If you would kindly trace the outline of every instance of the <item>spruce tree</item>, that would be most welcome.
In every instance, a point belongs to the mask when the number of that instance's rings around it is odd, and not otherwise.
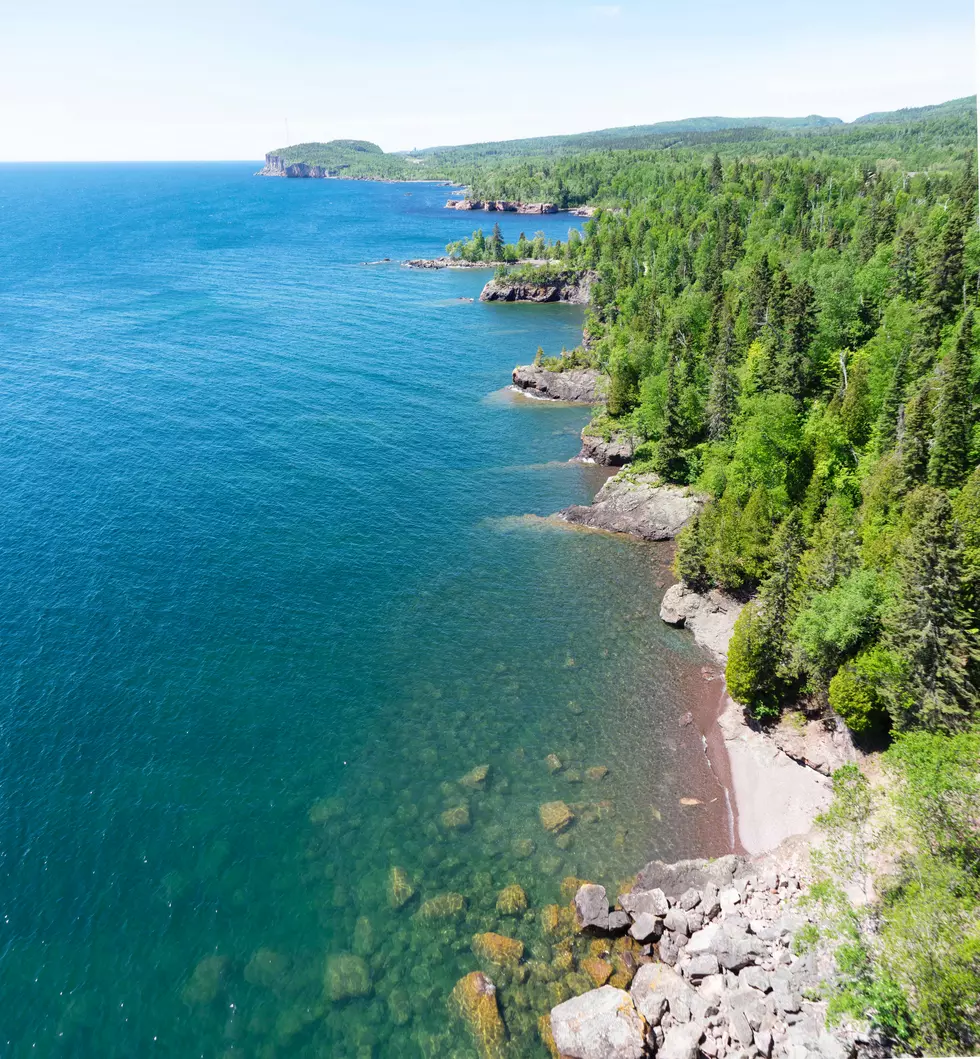
[[[716,191],[723,184],[723,170],[720,157],[716,151],[712,160],[709,181],[709,185],[712,191]]]
[[[490,261],[498,261],[503,260],[504,241],[499,222],[495,222],[493,227],[491,236],[488,243],[489,257]]]
[[[898,436],[901,465],[906,489],[910,489],[925,481],[929,459],[929,444],[932,424],[931,391],[928,380],[924,380],[904,407]]]
[[[958,485],[968,470],[973,418],[973,396],[971,383],[973,316],[972,309],[964,315],[957,333],[955,343],[943,360],[935,412],[934,441],[929,460],[929,481],[937,487],[948,488]]]
[[[772,281],[772,271],[769,264],[768,255],[764,253],[760,258],[754,270],[751,281],[750,298],[753,333],[753,337],[758,337],[766,325]]]
[[[945,220],[926,253],[924,295],[926,303],[926,317],[937,335],[940,327],[952,317],[963,300],[964,251],[967,222],[965,213],[958,205],[948,209]]]
[[[674,481],[680,472],[682,443],[682,430],[677,372],[677,351],[675,346],[668,361],[667,374],[667,383],[660,439],[658,443],[655,458],[655,469],[666,479]]]
[[[889,451],[895,444],[897,433],[902,394],[905,386],[908,361],[908,348],[903,347],[896,362],[889,385],[883,397],[875,428],[876,447],[879,454]]]
[[[898,673],[884,682],[881,690],[896,729],[918,727],[946,730],[963,729],[975,718],[980,700],[980,691],[973,678],[980,659],[980,638],[963,600],[963,547],[960,526],[954,518],[949,498],[940,490],[923,487],[909,499],[909,507],[920,512],[899,551],[897,567],[899,586],[895,604],[885,616],[883,643],[897,663]]]
[[[793,287],[786,309],[787,316],[785,340],[776,358],[775,365],[775,384],[777,389],[790,395],[799,400],[806,394],[810,380],[809,350],[817,329],[815,292],[807,282],[803,281]]]
[[[734,413],[736,395],[736,381],[732,369],[732,364],[734,349],[734,326],[729,313],[725,308],[721,324],[721,334],[712,365],[707,406],[708,432],[711,440],[720,440],[728,435]]]

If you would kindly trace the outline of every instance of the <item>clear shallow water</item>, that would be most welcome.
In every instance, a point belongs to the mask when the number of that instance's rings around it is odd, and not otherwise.
[[[470,936],[488,928],[525,940],[536,977],[494,972],[515,1055],[545,1055],[534,1029],[563,972],[551,970],[556,951],[539,918],[569,874],[615,884],[651,857],[722,851],[719,805],[692,728],[675,723],[702,689],[692,645],[657,620],[664,552],[520,518],[589,500],[602,475],[570,463],[586,411],[495,395],[515,363],[576,343],[582,319],[573,307],[479,305],[485,272],[421,272],[360,262],[434,255],[485,220],[442,211],[443,187],[254,179],[243,165],[0,167],[0,557],[0,1050],[8,1056],[473,1056],[473,1042],[448,1016],[446,999],[459,976],[480,966]],[[336,1003],[323,990],[328,955],[356,951],[371,978],[369,995]],[[568,217],[499,217],[504,233],[566,235]],[[537,807],[562,798],[578,817],[561,841],[542,829]],[[458,918],[423,920],[420,901],[452,890],[468,902]],[[515,881],[527,891],[528,913],[504,918],[494,908],[499,889]],[[394,910],[387,891],[391,867],[403,868],[417,893]],[[458,779],[480,763],[492,766],[485,791],[460,787]],[[440,814],[466,804],[470,828],[448,830]],[[571,782],[594,764],[610,768],[602,781]],[[567,766],[552,776],[543,759],[552,752]],[[683,808],[682,795],[710,803]]]

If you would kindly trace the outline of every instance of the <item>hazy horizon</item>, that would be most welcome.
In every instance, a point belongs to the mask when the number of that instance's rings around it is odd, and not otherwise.
[[[285,17],[255,0],[174,0],[165,8],[138,10],[120,0],[95,0],[83,10],[65,0],[8,13],[0,56],[0,161],[177,161],[260,160],[267,151],[292,143],[348,138],[368,139],[389,151],[580,132],[706,115],[738,116],[823,114],[850,121],[864,113],[937,103],[976,92],[973,5],[967,0],[937,0],[926,14],[915,0],[827,1],[815,23],[807,11],[760,0],[736,8],[715,0],[681,8],[658,2],[609,4],[501,1],[495,8],[492,32],[427,0],[408,5],[370,0],[356,6],[297,0]]]

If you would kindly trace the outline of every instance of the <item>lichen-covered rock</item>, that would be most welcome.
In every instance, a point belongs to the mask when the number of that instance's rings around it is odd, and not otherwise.
[[[405,870],[399,867],[395,866],[390,869],[387,888],[389,904],[394,908],[402,908],[414,895],[415,891]]]
[[[453,892],[448,892],[434,897],[422,903],[415,915],[422,920],[431,920],[443,918],[453,918],[463,914],[467,901],[463,895]]]
[[[473,951],[480,958],[501,966],[516,966],[524,956],[524,945],[521,941],[493,932],[473,935],[472,944]]]
[[[545,934],[554,934],[558,933],[560,925],[560,909],[558,905],[552,904],[546,906],[541,910],[540,919],[542,930]]]
[[[526,911],[528,904],[526,893],[519,884],[510,884],[499,893],[496,903],[496,911],[502,915],[517,915]]]
[[[665,1035],[664,1041],[657,1050],[657,1059],[697,1059],[699,1052],[698,1045],[704,1034],[701,1025],[693,1023],[687,1023],[682,1025],[676,1025],[670,1028]]]
[[[581,961],[580,966],[583,971],[588,974],[596,987],[600,987],[606,984],[609,980],[613,973],[614,969],[613,965],[606,960],[598,957],[589,957]]]
[[[560,1055],[569,1059],[641,1059],[646,1054],[644,1022],[636,1010],[628,993],[607,985],[575,997],[554,1008],[551,1013],[551,1026],[556,1047]]]
[[[575,505],[560,511],[558,517],[568,522],[594,529],[627,534],[644,540],[659,541],[673,539],[702,506],[703,501],[687,488],[664,483],[656,474],[645,473],[633,475],[622,475],[609,479],[599,491],[591,505]]]
[[[341,1002],[348,999],[368,996],[371,991],[371,980],[368,966],[362,958],[351,953],[331,954],[327,959],[324,980],[324,991],[328,999],[334,1002]]]
[[[227,956],[211,955],[201,960],[196,966],[191,976],[182,989],[181,996],[185,1003],[192,1006],[206,1006],[214,1002],[218,997],[229,962]]]
[[[446,810],[442,813],[440,818],[443,826],[448,830],[464,830],[470,828],[471,820],[469,807],[466,803]]]
[[[483,764],[475,767],[458,780],[462,786],[472,789],[481,790],[485,787],[489,775],[490,769],[489,764]]]
[[[566,803],[562,801],[555,801],[542,804],[539,808],[539,816],[543,827],[547,830],[556,834],[565,830],[571,825],[575,818],[574,814]]]
[[[482,972],[475,970],[458,981],[451,994],[451,1004],[467,1026],[483,1059],[503,1059],[506,1039],[506,1029],[499,1011],[495,984]]]

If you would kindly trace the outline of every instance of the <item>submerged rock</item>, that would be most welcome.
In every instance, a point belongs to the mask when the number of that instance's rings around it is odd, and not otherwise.
[[[602,487],[591,505],[574,505],[559,512],[558,517],[567,522],[595,529],[628,534],[646,540],[657,541],[673,539],[702,506],[702,500],[693,494],[688,488],[664,483],[655,473],[611,477]]]
[[[516,966],[524,956],[524,945],[521,941],[493,932],[473,935],[472,944],[473,951],[480,958],[502,966]]]
[[[526,893],[519,884],[511,884],[504,888],[497,897],[496,906],[497,912],[502,915],[516,915],[526,911],[528,904]]]
[[[181,996],[185,1003],[194,1006],[206,1006],[214,1002],[222,988],[223,980],[229,964],[228,957],[220,955],[211,955],[201,960],[196,966],[190,978],[182,989]]]
[[[402,867],[391,867],[389,874],[387,890],[389,903],[393,908],[402,908],[414,895],[415,891],[409,880],[407,873]]]
[[[448,830],[464,830],[469,828],[471,824],[470,810],[468,805],[464,804],[446,810],[442,813],[440,818],[443,826]]]
[[[583,994],[555,1007],[551,1013],[551,1024],[554,1041],[559,1054],[568,1059],[641,1059],[646,1053],[644,1024],[628,993],[607,985]]]
[[[368,966],[362,958],[351,953],[342,953],[328,956],[324,977],[324,990],[327,998],[334,1002],[341,1002],[348,999],[369,996],[372,987]]]
[[[462,777],[460,778],[459,783],[463,786],[471,789],[482,790],[485,786],[489,775],[490,769],[489,764],[483,764],[475,767]]]
[[[565,830],[574,821],[575,817],[568,805],[562,801],[554,801],[542,804],[539,808],[539,814],[542,825],[545,829],[557,834]]]
[[[596,782],[605,778],[609,773],[609,768],[603,765],[588,767],[585,772],[586,778],[591,781]]]
[[[281,986],[289,965],[288,958],[270,949],[260,948],[251,957],[244,970],[244,978],[248,983],[271,989],[277,989]]]
[[[466,899],[462,894],[450,892],[431,898],[423,903],[416,914],[419,919],[426,920],[457,917],[465,911]]]
[[[580,968],[589,975],[596,987],[600,987],[606,984],[612,975],[614,969],[612,964],[602,958],[596,957],[590,957],[581,961]]]
[[[561,771],[565,766],[557,754],[551,753],[546,757],[545,762],[549,772],[553,774]]]
[[[308,812],[310,822],[316,825],[322,825],[340,817],[344,814],[345,808],[343,800],[337,796],[333,796],[316,801]]]
[[[474,971],[459,980],[451,993],[451,1004],[467,1026],[483,1059],[503,1059],[506,1039],[506,1030],[498,1008],[495,985],[483,972]]]

